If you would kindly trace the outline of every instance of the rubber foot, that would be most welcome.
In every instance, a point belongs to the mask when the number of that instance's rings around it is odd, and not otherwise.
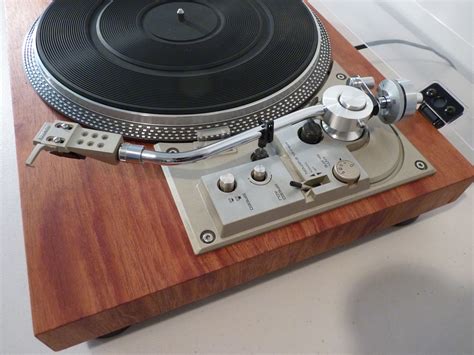
[[[395,227],[402,227],[410,225],[419,219],[420,216],[417,216],[413,218],[400,223],[395,225]]]
[[[112,338],[121,334],[127,330],[127,329],[131,327],[129,326],[123,328],[113,332],[107,334],[99,337],[96,339],[107,339]]]

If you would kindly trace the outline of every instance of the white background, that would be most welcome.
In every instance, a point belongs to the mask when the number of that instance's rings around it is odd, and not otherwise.
[[[69,349],[64,353],[301,353],[305,352],[336,353],[402,353],[457,354],[473,352],[473,199],[471,190],[456,203],[425,215],[414,225],[404,228],[393,228],[352,247],[307,262],[295,267],[130,329],[123,335],[108,341],[93,341]],[[6,55],[3,5],[0,15],[0,193],[0,246],[1,274],[0,353],[43,353],[51,351],[34,338],[32,331],[21,220],[11,103]],[[387,20],[387,5],[403,10],[410,1],[375,2],[371,1],[315,1],[322,11],[330,10],[366,41],[397,37],[401,30]],[[439,58],[412,48],[385,47],[376,50],[397,73],[407,73],[421,85],[432,80],[429,73],[435,73],[454,85],[450,89],[460,91],[459,87],[469,87],[465,100],[472,106],[472,88]],[[472,64],[473,22],[473,4],[469,1],[439,1],[419,0],[420,4],[431,9],[437,18],[466,40],[470,56],[456,59]],[[434,40],[444,35],[433,31]],[[375,57],[374,64],[381,65]],[[329,7],[322,9],[322,2]]]

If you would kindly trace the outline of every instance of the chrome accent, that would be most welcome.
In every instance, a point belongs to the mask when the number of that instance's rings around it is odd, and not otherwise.
[[[353,141],[357,140],[363,136],[365,132],[365,125],[372,116],[374,108],[372,100],[363,90],[350,86],[337,85],[326,90],[323,96],[323,105],[327,107],[327,111],[323,119],[322,126],[326,133],[334,139],[344,141]]]
[[[352,86],[357,88],[362,89],[365,87],[369,89],[374,89],[376,85],[375,78],[373,77],[352,77],[348,79],[346,83],[348,86]]]
[[[122,162],[141,163],[141,159],[142,154],[145,149],[145,147],[141,145],[136,145],[127,143],[123,143],[119,149],[118,156],[119,160]]]

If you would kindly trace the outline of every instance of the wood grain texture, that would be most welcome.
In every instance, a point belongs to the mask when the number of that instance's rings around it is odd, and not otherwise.
[[[29,85],[22,69],[21,48],[26,31],[49,3],[45,0],[6,0],[9,41],[9,54],[25,240],[34,330],[36,336],[54,350],[60,350],[172,310],[340,246],[346,245],[362,237],[456,200],[473,181],[473,168],[421,115],[405,121],[398,127],[438,170],[436,175],[366,199],[217,251],[200,256],[193,254],[161,169],[155,166],[120,165],[111,166],[91,160],[80,162],[42,154],[35,168],[26,168],[24,163],[32,147],[32,139],[45,120],[64,119],[42,102]],[[380,81],[383,77],[326,21],[333,46],[334,57],[350,74],[371,75]]]

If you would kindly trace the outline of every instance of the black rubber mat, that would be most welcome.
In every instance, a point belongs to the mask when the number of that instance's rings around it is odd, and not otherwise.
[[[38,25],[37,48],[43,65],[61,83],[81,96],[106,105],[131,111],[159,114],[188,114],[221,111],[250,103],[268,96],[290,84],[307,68],[318,47],[318,28],[311,13],[301,0],[209,0],[187,1],[125,0],[55,0],[45,12]]]

